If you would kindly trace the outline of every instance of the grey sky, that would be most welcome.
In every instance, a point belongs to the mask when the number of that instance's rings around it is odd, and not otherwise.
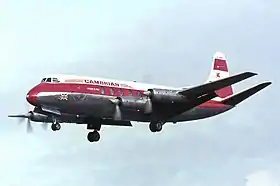
[[[1,107],[2,119],[1,132],[0,185],[56,186],[64,184],[71,186],[91,184],[106,186],[116,185],[125,186],[187,185],[196,186],[235,186],[239,185],[254,186],[265,185],[270,186],[279,185],[280,165],[279,133],[280,129],[277,108],[279,84],[277,79],[279,52],[279,2],[255,0],[243,1],[198,1],[168,0],[118,1],[56,1],[52,0],[43,2],[29,0],[25,1],[0,1],[1,22],[0,27],[0,59],[2,66],[1,90],[2,102]],[[205,81],[210,70],[212,55],[217,51],[223,51],[228,58],[231,74],[247,70],[255,71],[260,75],[233,88],[238,91],[259,82],[269,80],[273,82],[272,86],[256,95],[228,113],[209,119],[175,125],[166,125],[161,133],[155,135],[150,132],[147,124],[135,123],[133,128],[103,127],[101,134],[101,141],[95,145],[87,142],[85,126],[63,125],[60,132],[43,131],[39,125],[33,124],[35,132],[31,135],[26,134],[24,125],[18,126],[16,121],[7,118],[8,114],[25,112],[28,107],[25,100],[25,95],[29,88],[39,82],[41,77],[49,73],[64,73],[105,77],[129,80],[144,80],[148,82],[176,86],[196,85]]]

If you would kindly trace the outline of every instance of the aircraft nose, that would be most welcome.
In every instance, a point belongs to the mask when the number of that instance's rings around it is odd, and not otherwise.
[[[30,104],[35,106],[36,104],[38,91],[37,93],[34,88],[32,89],[27,93],[26,98],[26,99]]]

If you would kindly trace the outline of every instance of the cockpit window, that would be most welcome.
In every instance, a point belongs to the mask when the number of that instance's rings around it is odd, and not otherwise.
[[[53,82],[58,82],[60,81],[56,78],[53,78]]]
[[[61,82],[57,79],[59,78],[51,77],[47,77],[49,78],[44,78],[40,81],[43,82],[51,82],[57,83]]]

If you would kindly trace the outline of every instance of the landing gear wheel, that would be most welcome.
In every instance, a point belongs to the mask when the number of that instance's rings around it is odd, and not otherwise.
[[[156,124],[156,128],[157,132],[160,132],[162,129],[163,124],[159,122],[157,123]]]
[[[55,124],[54,122],[51,126],[51,129],[54,131],[60,130],[61,129],[61,125],[57,122]]]
[[[152,133],[153,132],[160,132],[162,129],[162,125],[164,125],[160,122],[151,122],[149,125],[149,127]]]
[[[89,132],[87,136],[88,141],[91,142],[96,142],[100,140],[100,135],[98,131],[92,131],[94,132]]]

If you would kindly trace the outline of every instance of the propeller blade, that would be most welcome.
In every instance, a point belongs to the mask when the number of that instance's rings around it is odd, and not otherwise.
[[[29,133],[33,132],[33,130],[30,119],[28,119],[27,122],[27,133]]]
[[[19,124],[23,123],[26,118],[20,118],[18,119],[19,123]]]
[[[121,118],[121,111],[119,105],[116,105],[115,110],[114,116],[114,120],[121,120],[122,116]]]
[[[19,118],[28,118],[28,115],[24,114],[19,114],[21,115],[8,115],[8,117]]]
[[[152,112],[152,103],[151,99],[147,99],[147,102],[145,104],[145,113],[148,114]]]
[[[118,99],[113,99],[109,100],[115,105],[115,110],[114,117],[113,115],[114,120],[121,120],[122,116],[121,118],[121,112],[119,104],[120,104],[120,100]]]
[[[14,118],[18,118],[18,123],[20,124],[24,122],[24,120],[30,118],[30,114],[26,113],[28,114],[13,115],[8,115],[8,117]]]

